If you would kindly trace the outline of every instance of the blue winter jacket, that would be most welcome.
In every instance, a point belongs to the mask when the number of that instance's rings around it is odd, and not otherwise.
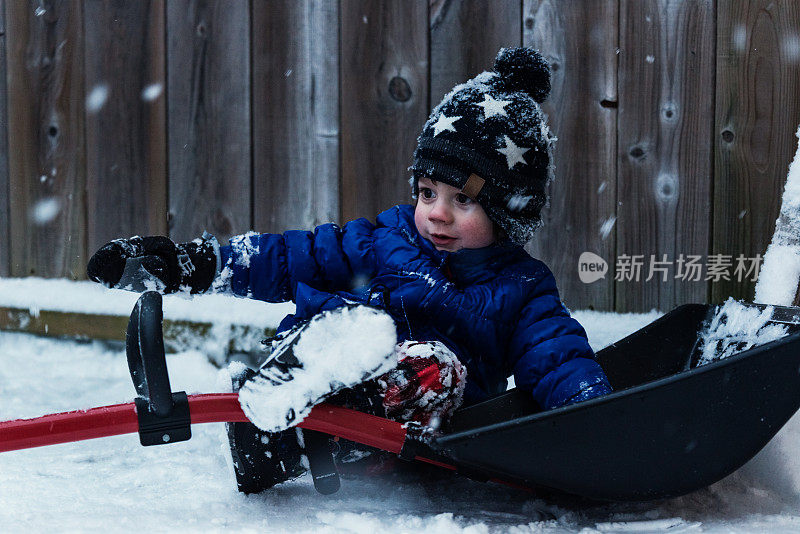
[[[529,256],[522,247],[509,243],[451,253],[436,250],[433,244],[419,235],[414,222],[414,207],[402,204],[380,214],[375,225],[363,218],[345,224],[343,228],[333,224],[320,225],[313,231],[288,231],[283,234],[247,234],[230,239],[230,245],[221,247],[222,271],[220,278],[236,294],[270,302],[295,301],[296,313],[287,317],[280,326],[281,331],[324,310],[342,305],[344,299],[384,306],[396,321],[399,339],[439,340],[449,347],[468,370],[464,404],[476,402],[506,390],[507,378],[513,374],[517,387],[530,391],[541,407],[552,408],[610,392],[609,384],[588,343],[584,329],[571,316],[560,301],[554,277],[544,263]]]

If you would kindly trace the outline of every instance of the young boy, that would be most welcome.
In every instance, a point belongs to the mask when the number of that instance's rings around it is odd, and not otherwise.
[[[411,169],[416,206],[398,205],[378,215],[376,225],[362,218],[340,227],[327,223],[310,232],[290,231],[281,235],[249,233],[232,239],[229,246],[220,247],[211,236],[178,245],[161,236],[113,241],[98,251],[87,267],[90,278],[113,286],[118,283],[127,258],[157,256],[167,265],[161,276],[170,292],[185,286],[198,293],[212,288],[271,302],[294,300],[297,312],[283,319],[279,332],[300,332],[311,320],[360,303],[381,308],[393,318],[399,340],[396,369],[364,385],[339,392],[335,400],[385,416],[428,423],[432,417],[445,417],[459,404],[477,402],[504,391],[509,375],[546,410],[611,392],[607,378],[595,360],[583,329],[561,303],[552,272],[540,261],[529,256],[522,248],[541,224],[540,209],[547,203],[546,188],[552,176],[551,151],[553,142],[540,107],[550,90],[549,68],[542,57],[530,48],[501,49],[493,70],[454,88],[433,111],[420,136]],[[301,473],[300,450],[293,430],[265,436],[252,425],[243,423],[228,427],[241,490],[257,491]],[[269,380],[276,373],[263,369],[242,379],[244,389],[254,380]],[[284,335],[272,352],[284,353],[294,337]],[[319,398],[331,397],[338,389],[323,393]]]

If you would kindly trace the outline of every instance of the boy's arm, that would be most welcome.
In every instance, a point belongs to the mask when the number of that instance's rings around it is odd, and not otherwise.
[[[215,291],[231,290],[234,294],[272,302],[294,300],[297,284],[301,282],[314,288],[326,291],[344,290],[359,285],[359,281],[370,278],[374,274],[375,262],[372,246],[374,226],[365,219],[358,219],[348,223],[342,228],[332,224],[321,225],[312,232],[304,231],[289,231],[282,234],[259,234],[252,232],[232,238],[229,245],[220,247],[221,264],[222,268],[213,285]]]
[[[594,353],[589,345],[584,328],[571,317],[560,300],[553,275],[549,273],[538,285],[535,296],[522,312],[519,323],[511,339],[510,348],[512,357],[517,358],[513,370],[517,387],[531,391],[535,399],[543,408],[548,409],[589,399],[612,391],[606,375],[594,358]]]

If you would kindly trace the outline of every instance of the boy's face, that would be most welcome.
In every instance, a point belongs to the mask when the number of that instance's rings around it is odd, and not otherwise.
[[[437,250],[453,252],[466,248],[470,249],[486,247],[495,242],[495,236],[493,224],[479,204],[468,197],[455,187],[426,178],[420,178],[418,184],[419,193],[415,211],[415,224],[420,234],[434,244]]]

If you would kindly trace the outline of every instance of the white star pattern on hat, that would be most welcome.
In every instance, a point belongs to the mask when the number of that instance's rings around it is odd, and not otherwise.
[[[433,125],[434,129],[434,137],[435,137],[444,131],[449,131],[456,132],[456,128],[452,124],[461,118],[461,116],[447,117],[443,114],[441,114],[438,119],[436,123]]]
[[[511,169],[518,163],[526,163],[522,155],[526,152],[530,150],[529,148],[519,147],[506,135],[504,135],[505,147],[496,150],[501,153],[504,154],[507,160],[508,168]]]
[[[484,94],[484,102],[473,104],[482,107],[484,111],[484,118],[487,119],[495,115],[508,116],[504,108],[504,107],[512,102],[510,101],[495,100],[489,93]]]

